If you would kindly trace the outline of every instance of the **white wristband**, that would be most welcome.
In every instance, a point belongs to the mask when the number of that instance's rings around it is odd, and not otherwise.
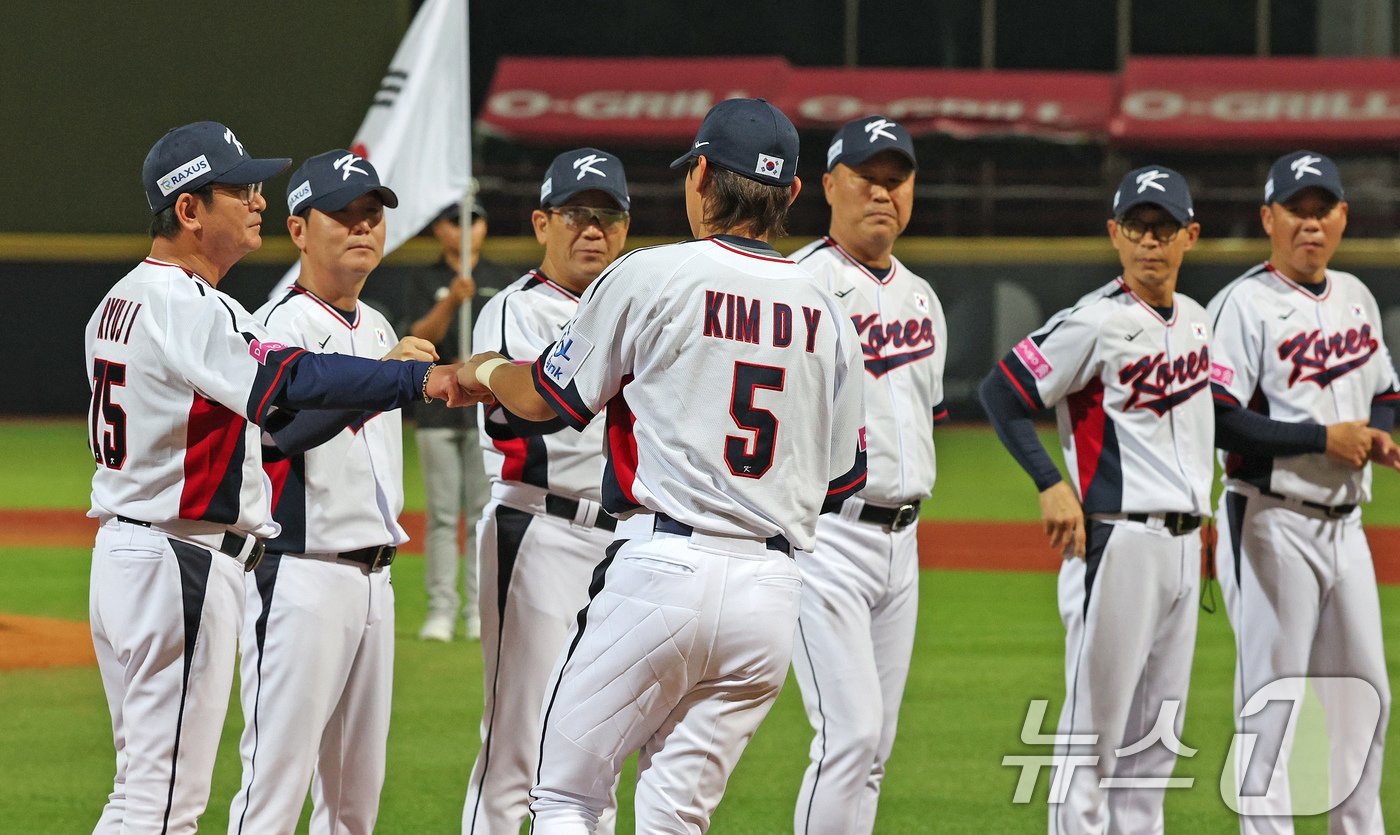
[[[498,367],[511,364],[510,360],[498,357],[486,361],[479,365],[475,373],[476,379],[486,388],[490,389],[490,379],[491,375]]]

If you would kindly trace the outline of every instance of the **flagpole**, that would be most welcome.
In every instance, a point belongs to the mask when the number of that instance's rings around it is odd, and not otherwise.
[[[463,273],[469,280],[472,275],[471,250],[471,228],[472,224],[471,209],[476,200],[476,179],[473,174],[472,155],[472,119],[470,93],[471,72],[470,67],[470,0],[463,1],[464,52],[465,65],[463,69],[465,80],[463,87],[465,123],[462,128],[466,133],[465,153],[468,184],[463,196],[459,214],[459,227],[461,231],[460,260]],[[469,298],[459,308],[458,314],[459,330],[459,358],[464,359],[471,356],[473,300]]]

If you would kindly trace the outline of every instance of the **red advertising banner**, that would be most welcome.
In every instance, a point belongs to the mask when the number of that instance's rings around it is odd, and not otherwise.
[[[1400,145],[1400,60],[1378,59],[1284,58],[1131,58],[1123,74],[1118,112],[1109,125],[1114,144],[1200,149],[1214,147],[1289,148],[1301,145],[1317,149],[1383,147],[1394,148]]]
[[[1127,147],[1201,149],[1310,147],[1320,149],[1400,148],[1400,60],[1309,58],[1133,58],[1121,75],[1099,73],[870,68],[798,68],[777,57],[628,59],[502,58],[479,120],[484,130],[520,141],[547,144],[594,142],[671,145],[690,138],[707,110],[718,101],[735,96],[763,96],[781,107],[799,128],[827,130],[855,117],[879,113],[901,122],[914,134],[936,133],[965,138],[1014,135],[1064,142],[1106,142]]]
[[[1102,140],[1112,112],[1117,83],[1114,75],[1098,73],[904,69],[793,68],[786,92],[778,103],[800,128],[834,128],[849,120],[877,113],[899,122],[914,134],[938,133],[967,138],[1003,135],[1032,136],[1051,140],[1084,142]]]
[[[799,128],[831,128],[859,116],[880,113],[901,122],[913,133],[943,133],[966,137],[1015,134],[1058,140],[1085,141],[1102,140],[1112,111],[1116,80],[1109,74],[1000,71],[794,68],[779,58],[603,59],[507,58],[501,60],[481,115],[483,126],[496,134],[541,143],[583,141],[671,142],[691,138],[705,113],[716,102],[733,96],[763,96],[781,107]]]

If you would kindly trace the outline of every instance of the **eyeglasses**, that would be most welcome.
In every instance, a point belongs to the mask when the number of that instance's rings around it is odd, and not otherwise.
[[[1118,227],[1120,231],[1127,240],[1135,243],[1141,240],[1149,230],[1157,242],[1163,244],[1171,242],[1183,228],[1176,220],[1163,220],[1152,223],[1147,223],[1134,219],[1118,221]]]
[[[222,190],[241,200],[246,205],[251,205],[255,198],[263,192],[263,183],[258,182],[244,185],[222,184],[213,184],[217,190]]]
[[[561,216],[566,226],[573,230],[582,230],[587,228],[590,224],[595,223],[605,232],[627,221],[630,216],[628,212],[623,210],[580,206],[569,206],[564,208],[548,210],[553,214]]]

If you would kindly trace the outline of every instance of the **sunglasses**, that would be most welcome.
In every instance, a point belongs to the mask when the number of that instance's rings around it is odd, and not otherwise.
[[[244,185],[214,184],[215,189],[229,194],[239,199],[246,205],[250,205],[263,190],[263,182],[258,182]]]
[[[548,210],[553,214],[561,216],[566,226],[573,230],[584,230],[591,224],[596,223],[600,229],[609,230],[627,221],[630,216],[627,211],[615,209],[575,206],[570,206],[562,208]]]
[[[1119,230],[1128,241],[1136,243],[1150,230],[1155,240],[1163,244],[1171,242],[1184,227],[1175,220],[1162,220],[1151,224],[1135,219],[1130,219],[1117,222]]]

